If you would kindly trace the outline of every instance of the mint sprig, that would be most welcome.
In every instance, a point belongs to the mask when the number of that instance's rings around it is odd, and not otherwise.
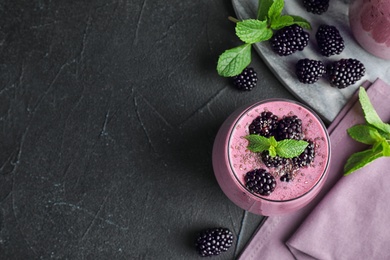
[[[360,86],[359,91],[359,101],[361,105],[365,119],[366,124],[361,124],[350,127],[347,131],[350,137],[359,142],[369,145],[371,146],[366,150],[352,154],[348,159],[344,167],[344,175],[348,175],[353,172],[369,164],[375,160],[382,157],[390,157],[390,124],[383,122],[375,110],[364,88]]]
[[[287,139],[278,141],[272,136],[268,138],[266,137],[255,134],[251,134],[244,137],[249,141],[247,148],[251,151],[256,153],[260,153],[264,151],[268,151],[270,156],[273,157],[277,156],[285,158],[291,158],[296,157],[303,153],[307,146],[308,146],[308,142],[301,140]]]
[[[235,76],[241,73],[251,62],[251,45],[260,42],[269,40],[273,36],[274,31],[293,24],[297,24],[306,29],[311,29],[310,23],[302,17],[290,15],[281,15],[284,7],[284,0],[259,0],[256,19],[247,19],[240,21],[233,19],[236,23],[235,32],[239,39],[245,43],[240,46],[227,50],[220,55],[217,66],[217,71],[220,76],[227,77]]]
[[[238,22],[237,22],[235,30],[236,30],[236,34],[243,42],[251,44],[258,42],[265,41],[271,38],[273,34],[273,31],[269,28],[267,26],[267,22],[254,19],[249,19]]]

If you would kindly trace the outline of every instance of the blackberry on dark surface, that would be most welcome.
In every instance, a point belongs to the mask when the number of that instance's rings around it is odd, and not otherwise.
[[[331,56],[332,55],[340,54],[344,49],[345,48],[344,41],[337,28],[334,26],[322,24],[323,25],[320,25],[317,31],[316,36],[317,43],[321,54],[327,57]]]
[[[252,134],[257,134],[262,136],[269,137],[273,134],[276,129],[277,125],[278,117],[271,112],[265,111],[263,111],[260,115],[253,120],[249,126],[249,133]]]
[[[304,167],[309,165],[313,162],[315,155],[315,143],[310,140],[304,140],[308,142],[308,146],[305,149],[303,153],[296,157],[292,158],[292,162],[294,166],[299,168]]]
[[[285,27],[277,31],[270,40],[271,47],[274,52],[281,56],[287,56],[292,54],[297,51],[301,51],[308,45],[309,41],[309,34],[303,30],[301,26],[295,24],[290,26]]]
[[[325,66],[321,61],[313,60],[305,58],[298,61],[296,65],[296,74],[299,81],[306,84],[312,84],[316,82],[325,74],[326,70],[325,71]]]
[[[351,59],[342,59],[338,61],[331,63],[327,68],[327,73],[329,80],[332,85],[341,89],[349,86],[354,84],[364,76],[365,72],[365,68],[363,64],[359,60],[350,58]]]
[[[315,14],[319,14],[319,15],[327,11],[329,6],[329,0],[303,0],[303,4],[307,11]]]
[[[271,157],[273,156],[270,156],[268,151],[267,150],[263,152],[262,151],[261,156],[262,161],[265,165],[265,166],[269,168],[276,167],[287,164],[288,163],[288,159],[277,156]]]
[[[225,228],[213,228],[211,229],[207,229],[201,232],[198,237],[196,241],[196,248],[199,254],[204,257],[209,256],[213,256],[218,255],[222,252],[227,251],[231,246],[233,242],[233,234],[229,229]]]
[[[253,89],[256,86],[257,82],[257,75],[256,71],[252,68],[248,68],[245,68],[239,75],[232,77],[233,83],[239,90],[249,91]]]
[[[268,172],[264,169],[256,169],[246,173],[245,178],[246,187],[252,192],[258,194],[265,196],[269,196],[275,189],[276,185],[276,181],[274,177]]]
[[[287,116],[283,118],[279,121],[277,129],[275,133],[275,138],[276,140],[291,139],[301,140],[303,138],[302,125],[302,121],[297,116],[293,115],[294,116]]]

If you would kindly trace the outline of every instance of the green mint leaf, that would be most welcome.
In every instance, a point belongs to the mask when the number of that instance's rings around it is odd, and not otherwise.
[[[261,21],[254,19],[248,19],[237,23],[236,26],[236,34],[243,42],[251,44],[254,43],[258,42],[265,41],[271,38],[273,34],[273,31],[267,27],[267,21]]]
[[[292,16],[287,15],[284,15],[277,17],[273,19],[271,24],[271,28],[275,30],[278,30],[284,27],[289,26],[293,24],[294,24],[294,20]]]
[[[344,175],[347,175],[363,167],[378,158],[386,156],[390,156],[390,125],[383,122],[375,110],[364,88],[360,86],[359,91],[359,99],[367,125],[355,125],[347,130],[349,135],[354,139],[365,144],[372,145],[371,149],[359,152],[351,155],[344,167]]]
[[[390,133],[385,132],[377,128],[377,129],[381,136],[385,138],[386,140],[390,140]]]
[[[292,158],[300,155],[304,151],[308,144],[308,142],[301,140],[287,139],[278,141],[272,136],[269,138],[255,134],[251,134],[244,137],[250,142],[247,147],[250,151],[255,152],[262,152],[267,150],[271,157],[279,156],[285,158]]]
[[[364,88],[360,86],[359,91],[359,100],[362,107],[366,122],[371,125],[385,132],[390,134],[390,124],[387,124],[382,121],[375,110]]]
[[[389,136],[390,134],[390,124],[389,124],[383,122],[381,123],[380,123],[370,124],[375,127],[379,130],[383,132],[384,135]]]
[[[308,30],[312,29],[311,24],[305,19],[299,16],[297,16],[291,15],[291,16],[294,20],[294,24],[296,24],[300,26],[305,29],[310,29]]]
[[[263,21],[267,19],[268,13],[270,8],[273,3],[273,0],[259,0],[258,2],[257,19],[261,21]]]
[[[383,156],[390,157],[390,146],[389,142],[388,142],[385,140],[381,142],[382,147],[383,151]]]
[[[348,175],[353,172],[367,165],[376,159],[377,159],[384,156],[383,154],[383,150],[379,148],[382,146],[380,146],[376,149],[370,149],[352,154],[347,161],[347,162],[344,167],[344,175]]]
[[[279,141],[276,147],[276,151],[277,155],[278,155],[285,158],[292,158],[300,155],[304,151],[308,144],[308,142],[302,140],[286,139],[284,140]]]
[[[377,129],[369,125],[357,125],[350,127],[347,131],[350,136],[357,141],[365,144],[372,145],[385,139],[385,138],[381,136]]]
[[[271,146],[275,147],[279,144],[278,143],[275,138],[274,136],[271,136],[269,139]]]
[[[253,134],[249,135],[244,137],[249,141],[249,143],[247,147],[250,151],[255,152],[262,152],[269,149],[271,145],[269,139],[263,136]]]
[[[270,146],[269,150],[269,154],[271,157],[275,157],[277,154],[275,146]]]
[[[272,24],[274,20],[281,16],[282,11],[284,7],[284,0],[274,0],[268,11],[268,16],[270,24]]]
[[[219,75],[225,77],[230,77],[235,76],[239,74],[250,64],[251,60],[251,44],[243,44],[243,45],[227,50],[221,54],[218,60],[217,69]]]

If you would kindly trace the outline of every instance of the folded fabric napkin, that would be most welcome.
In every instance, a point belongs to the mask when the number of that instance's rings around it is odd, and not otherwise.
[[[378,159],[365,167],[343,178],[343,168],[347,158],[353,153],[362,150],[366,147],[349,137],[346,130],[353,125],[364,122],[364,117],[360,105],[355,95],[328,128],[331,141],[331,159],[328,178],[318,196],[309,204],[299,211],[285,215],[268,217],[264,223],[255,233],[251,240],[238,258],[242,260],[254,259],[390,259],[390,249],[389,245],[390,237],[390,206],[388,202],[390,197],[390,157]],[[366,83],[367,92],[372,103],[382,120],[386,122],[390,122],[390,86],[378,79],[372,84]]]

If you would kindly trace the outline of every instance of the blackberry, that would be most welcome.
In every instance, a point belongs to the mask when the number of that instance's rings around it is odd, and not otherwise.
[[[313,142],[309,140],[305,140],[308,142],[308,146],[306,148],[303,153],[296,157],[292,158],[292,162],[294,166],[299,168],[304,167],[309,165],[313,162],[315,155],[315,147],[314,142]]]
[[[253,68],[245,68],[239,75],[232,77],[233,83],[239,90],[250,91],[256,86],[257,82],[257,74]]]
[[[271,112],[263,111],[260,115],[253,120],[249,126],[249,133],[252,134],[257,134],[262,136],[269,137],[273,134],[277,126],[278,117]]]
[[[225,228],[210,228],[212,229],[207,229],[201,232],[198,237],[196,241],[196,248],[199,254],[204,257],[207,256],[213,256],[218,255],[222,252],[227,251],[231,246],[233,242],[233,234],[229,229]]]
[[[303,4],[307,11],[315,14],[319,14],[319,15],[327,11],[329,6],[329,0],[303,0]]]
[[[296,65],[296,74],[298,78],[299,81],[306,84],[312,84],[319,80],[325,73],[326,72],[324,64],[321,61],[313,60],[305,58],[298,61]]]
[[[327,72],[329,80],[332,85],[341,89],[349,86],[355,83],[363,77],[365,73],[365,68],[363,64],[359,60],[349,58],[351,59],[342,59],[338,61],[331,63],[327,68]]]
[[[291,139],[301,140],[303,136],[302,127],[302,121],[297,116],[293,115],[294,116],[285,116],[284,118],[279,121],[277,129],[275,134],[275,138],[276,140]]]
[[[265,196],[267,196],[271,194],[275,189],[276,185],[276,181],[274,177],[268,172],[264,169],[256,169],[246,173],[245,178],[246,187],[252,192]]]
[[[317,31],[316,36],[317,43],[321,54],[327,57],[332,56],[330,55],[340,54],[344,49],[345,48],[344,41],[338,30],[335,26],[327,25],[322,24],[324,25],[320,25]]]
[[[269,168],[273,167],[277,167],[281,165],[284,165],[288,163],[288,159],[277,156],[274,157],[270,156],[268,151],[267,150],[263,152],[262,151],[261,156],[262,162]]]
[[[297,51],[301,51],[308,45],[309,41],[309,34],[304,31],[302,27],[295,24],[285,27],[277,31],[270,40],[271,47],[274,52],[281,56],[287,56]]]

